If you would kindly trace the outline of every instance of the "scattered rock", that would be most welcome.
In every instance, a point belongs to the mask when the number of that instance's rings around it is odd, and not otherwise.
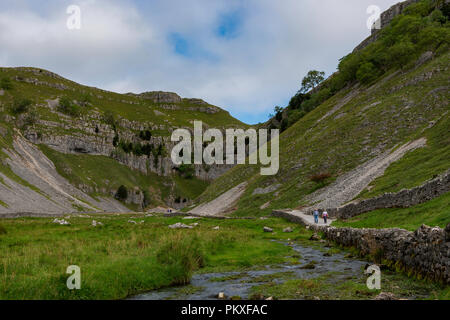
[[[316,233],[314,233],[309,239],[309,240],[314,241],[319,241],[320,239],[319,235]]]
[[[145,217],[152,217],[155,215],[151,214],[146,214]]]
[[[193,216],[187,216],[182,218],[185,220],[195,219],[199,219],[198,218]]]
[[[222,292],[220,292],[217,297],[219,299],[223,299],[221,300],[226,299],[226,295]]]
[[[128,223],[137,224],[137,222],[132,220],[128,220]]]
[[[263,230],[264,232],[271,233],[273,232],[273,229],[268,227],[264,227]]]
[[[195,227],[199,225],[199,223],[193,223],[189,225]]]
[[[316,296],[314,296],[314,300],[321,300],[320,297]]]
[[[282,230],[284,231],[282,232],[287,233],[292,233],[293,232],[293,228],[289,227],[286,228]]]
[[[220,228],[221,227],[217,226],[212,229],[214,230],[219,230]]]
[[[376,296],[373,300],[398,300],[393,293],[385,292],[381,292],[380,294]]]
[[[261,217],[258,219],[263,220],[267,220],[269,218],[265,217]]]
[[[98,222],[95,220],[93,220],[91,225],[94,227],[99,226],[103,226],[103,223],[102,222]]]
[[[59,224],[62,225],[69,225],[71,224],[67,221],[63,219],[59,219],[55,218],[53,221],[53,223]]]
[[[282,184],[275,184],[277,185],[273,185],[266,187],[268,188],[257,188],[253,191],[252,195],[258,195],[271,193],[277,190],[281,185]]]
[[[269,301],[274,300],[273,297],[269,297],[265,299],[265,300]]]
[[[175,223],[177,224],[169,225],[169,228],[174,229],[192,229],[193,227],[194,226],[190,226],[182,223]]]

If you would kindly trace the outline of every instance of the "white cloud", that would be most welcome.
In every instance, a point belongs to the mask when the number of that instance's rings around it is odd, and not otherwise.
[[[0,63],[9,66],[27,65],[45,68],[79,82],[121,92],[157,90],[175,91],[184,96],[202,98],[226,109],[246,120],[264,120],[275,105],[285,103],[298,88],[302,76],[311,68],[326,70],[328,74],[334,71],[338,59],[352,50],[369,32],[366,27],[366,8],[372,4],[378,5],[384,10],[397,0],[285,0],[281,1],[265,0],[250,0],[246,1],[228,0],[211,1],[207,0],[180,0],[141,2],[129,0],[99,0],[73,1],[82,8],[82,29],[71,31],[66,28],[66,3],[51,1],[43,8],[33,6],[31,1],[23,0],[14,4],[0,5]],[[220,19],[224,14],[238,10],[244,13],[237,38],[219,39],[216,33]],[[183,57],[176,54],[167,39],[171,33],[180,33],[195,49],[196,57]]]

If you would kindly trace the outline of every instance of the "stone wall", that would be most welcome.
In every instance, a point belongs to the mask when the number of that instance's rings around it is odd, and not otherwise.
[[[355,247],[364,255],[370,255],[379,259],[384,259],[392,263],[397,267],[411,274],[419,275],[423,277],[450,285],[450,222],[444,230],[438,227],[433,228],[423,225],[414,232],[396,228],[392,229],[370,229],[340,228],[307,224],[304,220],[285,211],[275,211],[273,215],[285,218],[291,221],[302,224],[315,231],[320,232],[328,239],[338,244],[349,247]]]
[[[379,209],[388,208],[405,208],[420,204],[433,199],[450,191],[450,169],[447,172],[436,178],[427,182],[420,186],[410,189],[404,189],[396,193],[387,193],[377,197],[347,204],[338,208],[328,208],[327,210],[330,216],[342,219],[346,219],[368,212]]]

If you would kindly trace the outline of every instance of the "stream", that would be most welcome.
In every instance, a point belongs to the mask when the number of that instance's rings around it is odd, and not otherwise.
[[[331,255],[324,255],[329,249],[322,250],[297,244],[282,244],[291,246],[296,253],[300,254],[301,258],[298,258],[298,264],[292,263],[288,263],[272,266],[266,266],[260,270],[256,270],[240,272],[230,272],[199,274],[193,275],[190,284],[186,286],[170,287],[141,294],[131,298],[134,300],[210,300],[217,299],[218,294],[222,292],[228,297],[239,297],[243,299],[249,299],[251,288],[268,282],[258,280],[262,277],[272,276],[271,282],[282,283],[287,280],[279,273],[289,273],[289,279],[309,279],[318,277],[333,272],[334,280],[347,279],[351,277],[363,275],[363,268],[368,262],[360,260],[345,258],[345,254],[341,253],[335,253]],[[311,264],[314,264],[314,269],[307,269]]]

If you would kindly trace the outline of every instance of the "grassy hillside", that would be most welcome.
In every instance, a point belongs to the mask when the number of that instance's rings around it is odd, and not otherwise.
[[[350,87],[342,90],[307,114],[280,136],[280,170],[276,176],[260,176],[257,166],[237,166],[218,179],[200,196],[199,202],[213,199],[223,192],[244,181],[249,181],[249,187],[239,202],[236,215],[257,215],[269,213],[273,209],[294,208],[307,204],[304,197],[314,191],[325,186],[344,173],[353,169],[384,151],[421,137],[427,137],[427,147],[412,152],[389,168],[384,176],[373,182],[370,192],[364,192],[361,196],[371,196],[388,191],[397,191],[402,188],[416,186],[442,172],[450,167],[449,130],[449,64],[450,55],[448,52],[418,67],[413,64],[408,68],[401,70],[393,69],[373,84],[356,83]],[[254,189],[280,183],[280,188],[272,193],[263,195],[252,195]],[[322,183],[311,182],[311,176],[327,172],[331,177]],[[258,208],[270,201],[270,205],[264,211]]]

